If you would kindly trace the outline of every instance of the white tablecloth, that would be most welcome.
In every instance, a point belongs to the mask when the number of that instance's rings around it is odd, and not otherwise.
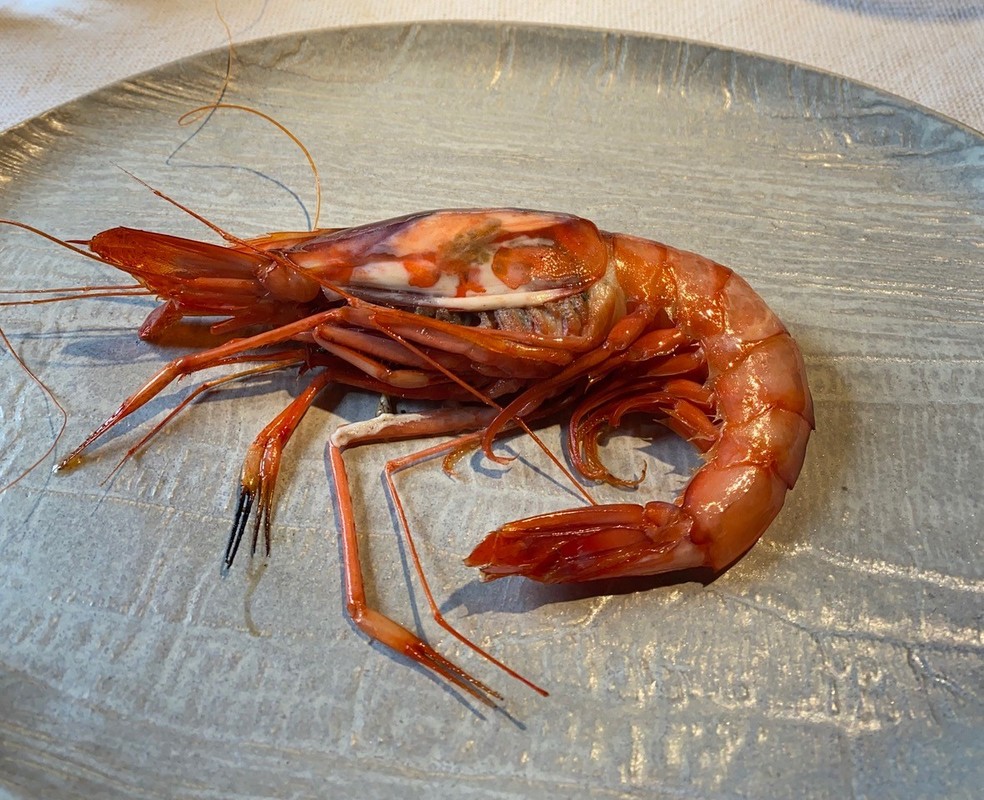
[[[979,130],[984,129],[984,3],[974,0],[602,0],[351,0],[292,2],[286,0],[221,0],[219,6],[236,42],[306,29],[403,21],[476,19],[590,26],[693,39],[795,61],[847,76],[909,98]],[[225,44],[227,36],[213,5],[195,0],[13,0],[0,6],[0,130],[101,86],[176,59]]]

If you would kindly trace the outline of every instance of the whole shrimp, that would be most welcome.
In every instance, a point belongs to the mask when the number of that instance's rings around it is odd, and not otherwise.
[[[800,350],[778,318],[740,276],[702,257],[634,236],[602,232],[590,221],[566,214],[513,209],[436,210],[350,228],[276,233],[243,241],[225,232],[226,246],[126,228],[106,230],[81,243],[100,261],[126,272],[163,301],[140,328],[141,337],[152,340],[186,317],[221,317],[212,330],[240,335],[221,345],[172,360],[122,405],[60,464],[73,465],[90,444],[181,376],[221,364],[259,363],[264,370],[300,366],[311,382],[254,440],[243,465],[239,504],[224,561],[230,566],[245,530],[252,526],[254,549],[260,529],[269,542],[270,512],[283,447],[322,387],[334,382],[406,399],[438,401],[427,413],[385,415],[339,427],[327,443],[342,534],[347,608],[358,628],[485,702],[500,695],[367,603],[343,450],[369,442],[455,434],[450,443],[422,451],[415,459],[480,445],[491,459],[496,436],[554,414],[567,414],[569,461],[584,478],[627,487],[631,482],[610,473],[599,456],[598,438],[631,415],[654,419],[694,444],[705,460],[675,502],[596,504],[510,522],[489,533],[465,560],[488,580],[515,574],[550,583],[645,575],[693,568],[724,569],[753,545],[776,516],[800,472],[815,417]],[[444,621],[424,584],[437,621],[467,642]]]

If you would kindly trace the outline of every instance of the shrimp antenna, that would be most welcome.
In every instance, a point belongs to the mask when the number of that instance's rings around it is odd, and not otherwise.
[[[13,357],[27,374],[43,391],[57,408],[61,416],[62,420],[54,439],[45,452],[16,478],[0,487],[1,494],[15,485],[40,465],[55,449],[63,435],[67,426],[68,413],[52,391],[27,364],[11,343],[5,332],[0,327],[0,338]]]
[[[122,284],[118,285],[101,285],[66,287],[52,287],[39,289],[21,290],[0,290],[0,295],[53,295],[53,296],[25,299],[0,301],[0,307],[9,307],[25,305],[39,305],[74,300],[119,297],[147,297],[152,295],[151,291],[137,284]]]
[[[238,104],[223,102],[232,80],[233,66],[235,62],[235,50],[232,31],[228,22],[222,13],[219,1],[215,0],[214,5],[216,15],[225,30],[227,46],[227,56],[224,76],[213,101],[193,109],[181,115],[178,119],[179,126],[187,126],[201,120],[197,127],[167,156],[166,163],[170,164],[175,155],[187,145],[208,123],[216,111],[220,109],[238,110],[253,114],[267,121],[276,127],[295,143],[304,155],[312,171],[315,181],[316,206],[313,222],[304,208],[305,216],[309,217],[309,226],[312,230],[318,226],[322,204],[322,195],[320,174],[312,156],[300,139],[283,124],[272,117],[254,108]],[[275,181],[293,195],[303,207],[303,203],[290,188]]]
[[[0,307],[41,304],[88,298],[147,296],[152,294],[139,284],[83,286],[24,290],[3,290],[0,294],[55,294],[59,296],[6,301],[0,302]],[[18,352],[4,331],[0,327],[0,339],[24,372],[36,383],[58,409],[62,421],[53,441],[43,454],[16,478],[0,487],[0,493],[8,490],[33,471],[54,451],[62,437],[67,426],[67,412],[54,393],[32,369]],[[0,224],[21,229],[98,263],[115,266],[98,255],[83,249],[76,243],[61,239],[36,227],[19,221],[0,218]]]
[[[12,226],[22,229],[56,244],[77,254],[106,265],[116,267],[116,265],[109,262],[100,256],[87,250],[82,249],[78,244],[85,244],[85,242],[74,242],[67,240],[63,240],[38,228],[25,223],[10,219],[0,218],[0,224]],[[58,288],[49,291],[60,291]],[[49,290],[37,290],[43,292]]]
[[[157,196],[203,224],[229,243],[261,255],[290,270],[307,275],[304,270],[284,255],[273,250],[264,250],[256,246],[254,242],[237,236],[229,232],[199,213],[169,196],[123,167],[119,167],[123,172]],[[324,280],[318,280],[320,284],[348,300],[353,302],[355,298],[340,287]],[[78,252],[101,261],[101,259],[83,251]],[[137,273],[131,266],[127,268],[132,272]]]
[[[179,117],[178,123],[184,125],[192,122],[195,115],[220,109],[236,110],[252,114],[270,123],[287,136],[302,152],[314,176],[316,200],[315,211],[310,227],[312,231],[319,225],[322,203],[322,184],[319,170],[310,152],[298,136],[291,131],[288,127],[273,117],[253,107],[233,103],[215,102],[191,110]]]
[[[225,31],[227,46],[225,73],[219,88],[212,103],[206,106],[208,112],[197,128],[189,134],[187,138],[177,145],[164,161],[170,166],[173,157],[191,141],[206,125],[214,112],[213,105],[222,102],[231,82],[235,52],[232,31],[220,9],[219,0],[215,0],[214,5],[216,14]],[[184,125],[194,123],[194,119],[188,119],[183,122],[179,120],[179,124]],[[183,120],[190,115],[183,115]]]
[[[248,241],[239,237],[225,230],[201,214],[176,200],[133,173],[123,167],[117,167],[124,173],[150,191],[156,196],[187,214],[207,227],[231,244],[247,248],[254,252],[259,253],[263,252]],[[280,263],[284,263],[296,269],[296,265],[286,259],[278,259],[271,253],[264,253]]]

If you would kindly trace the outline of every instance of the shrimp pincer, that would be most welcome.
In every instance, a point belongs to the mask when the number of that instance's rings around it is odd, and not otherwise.
[[[436,405],[429,412],[387,415],[342,426],[331,436],[327,447],[342,531],[347,610],[363,631],[484,701],[497,695],[402,626],[368,606],[343,451],[366,443],[432,436],[455,437],[387,468],[387,475],[413,461],[478,445],[493,460],[496,437],[551,416],[566,415],[569,462],[583,478],[626,487],[633,483],[608,471],[599,453],[599,437],[632,417],[658,422],[692,442],[704,460],[677,500],[587,505],[507,523],[487,535],[464,560],[486,579],[519,576],[550,583],[649,575],[692,568],[725,569],[753,545],[775,518],[798,477],[815,419],[801,352],[779,319],[740,276],[706,258],[634,236],[600,231],[592,222],[567,214],[512,209],[436,210],[350,228],[281,233],[245,240],[225,234],[226,246],[124,228],[103,231],[84,243],[98,260],[126,272],[163,301],[140,328],[140,336],[154,340],[187,316],[210,318],[213,330],[238,336],[221,345],[173,360],[134,393],[62,463],[75,464],[90,444],[181,376],[220,364],[267,363],[266,369],[296,366],[310,377],[308,386],[263,430],[250,448],[242,472],[240,499],[224,562],[231,565],[245,531],[269,540],[271,506],[283,447],[320,390],[333,382]],[[427,591],[436,619],[463,641],[467,641],[444,621]]]

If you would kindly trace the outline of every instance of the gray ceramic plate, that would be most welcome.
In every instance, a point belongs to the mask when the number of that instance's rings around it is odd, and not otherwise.
[[[253,590],[244,565],[222,580],[218,567],[244,447],[299,386],[290,376],[223,392],[189,410],[144,454],[103,483],[120,454],[181,395],[169,392],[93,452],[85,469],[53,477],[46,463],[0,497],[0,784],[9,796],[292,797],[802,797],[969,796],[982,785],[982,498],[984,494],[984,143],[980,135],[886,94],[804,68],[700,45],[604,32],[465,24],[316,31],[239,48],[227,100],[257,107],[289,126],[312,150],[326,184],[326,224],[349,224],[433,207],[503,205],[559,209],[704,254],[740,270],[782,316],[803,347],[817,406],[818,426],[801,480],[777,522],[744,560],[709,586],[690,581],[624,589],[554,590],[512,580],[482,586],[459,560],[489,527],[508,518],[576,502],[522,439],[505,445],[525,457],[505,471],[473,459],[453,483],[432,464],[404,476],[402,483],[434,587],[454,623],[553,691],[542,700],[467,653],[431,625],[403,560],[379,477],[380,464],[402,446],[374,448],[352,458],[375,601],[507,693],[510,715],[478,711],[427,675],[364,641],[345,618],[323,441],[336,422],[373,413],[373,398],[330,393],[306,420],[289,454],[277,512],[273,560]],[[119,223],[200,236],[203,228],[127,177],[122,166],[240,235],[306,226],[312,182],[295,147],[259,118],[218,113],[199,131],[174,125],[179,114],[216,97],[227,55],[215,52],[154,71],[51,112],[0,137],[0,214],[76,239]],[[152,305],[133,299],[3,309],[2,324],[21,353],[65,403],[70,415],[65,452],[175,351],[141,344],[133,333]],[[14,477],[51,442],[59,417],[7,354],[2,359],[0,470]],[[105,281],[101,268],[19,231],[0,230],[3,289]],[[618,437],[610,457],[630,470],[651,459],[641,497],[672,495],[693,463],[685,447],[662,441],[651,447]]]

